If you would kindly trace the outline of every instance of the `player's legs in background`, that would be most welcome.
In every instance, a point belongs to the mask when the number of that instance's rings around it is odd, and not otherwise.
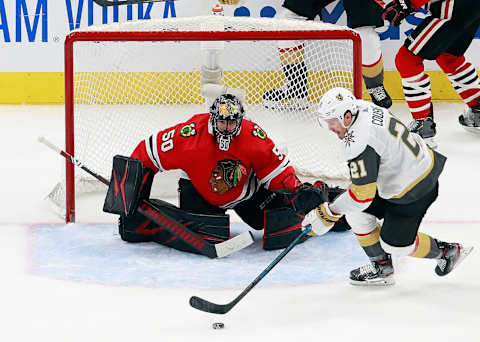
[[[392,104],[391,98],[384,87],[384,71],[382,54],[379,35],[376,33],[375,28],[383,26],[384,22],[381,18],[382,12],[381,7],[372,1],[344,0],[343,4],[348,18],[348,26],[354,29],[360,34],[362,42],[362,72],[363,78],[367,91],[370,95],[373,103],[385,108],[389,108]]]
[[[409,127],[411,131],[420,134],[432,147],[437,145],[432,140],[436,133],[436,128],[433,119],[433,108],[431,101],[430,79],[424,72],[423,59],[435,60],[441,55],[449,50],[458,43],[466,50],[468,46],[465,42],[466,36],[471,36],[471,25],[478,22],[479,3],[474,1],[459,0],[457,1],[445,1],[433,3],[430,7],[431,15],[427,16],[413,31],[407,38],[396,56],[396,65],[401,77],[406,100],[414,120]],[[468,27],[468,32],[463,30]]]
[[[280,62],[285,80],[284,84],[280,86],[266,91],[263,96],[264,104],[266,108],[276,108],[288,105],[295,106],[296,109],[304,109],[308,108],[308,72],[304,57],[304,44],[300,41],[281,40],[278,44],[278,49]],[[295,2],[286,0],[281,10],[275,18],[281,19],[308,20],[312,14],[314,1],[306,1],[304,5],[299,2]]]
[[[434,121],[430,77],[424,71],[423,58],[414,54],[403,45],[399,50],[395,59],[396,67],[399,72],[402,79],[402,86],[406,101],[414,120],[409,125],[409,130],[420,135],[427,143],[432,148],[436,148],[437,144],[434,140],[436,133],[436,125]]]
[[[464,113],[459,116],[459,121],[462,126],[476,128],[477,133],[480,133],[480,84],[477,71],[473,65],[465,59],[464,55],[473,40],[476,33],[480,25],[480,10],[479,8],[477,19],[471,26],[464,29],[464,34],[449,47],[446,52],[440,55],[436,60],[438,64],[449,79],[452,85],[467,106],[468,106]]]

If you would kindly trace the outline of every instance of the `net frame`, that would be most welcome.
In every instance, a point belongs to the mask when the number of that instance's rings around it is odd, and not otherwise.
[[[361,51],[361,39],[357,32],[339,27],[338,29],[318,30],[256,31],[188,31],[171,32],[165,31],[95,31],[93,27],[89,30],[73,32],[66,37],[64,48],[65,58],[65,149],[68,154],[75,155],[75,145],[74,110],[75,106],[74,89],[74,46],[76,42],[98,42],[105,41],[114,42],[132,41],[137,42],[150,41],[223,41],[300,40],[352,40],[353,68],[353,93],[358,98],[362,98]],[[75,166],[66,160],[65,169],[65,185],[66,189],[65,222],[75,222]]]

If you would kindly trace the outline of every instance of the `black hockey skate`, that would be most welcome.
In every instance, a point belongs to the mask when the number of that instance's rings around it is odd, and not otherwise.
[[[437,260],[437,265],[435,269],[435,273],[440,276],[444,276],[451,272],[452,270],[470,254],[474,247],[465,247],[460,244],[456,243],[449,243],[437,241],[438,246],[443,249],[443,253],[440,259]]]
[[[393,276],[394,271],[391,256],[388,254],[386,259],[378,261],[371,261],[371,263],[360,267],[351,271],[350,274],[350,282],[352,285],[367,286],[384,286],[393,285],[395,282]]]
[[[480,103],[477,104],[477,105],[473,107],[469,107],[464,113],[459,116],[459,122],[462,126],[462,127],[468,131],[473,133],[480,134]]]
[[[436,132],[436,124],[433,119],[433,112],[431,108],[430,114],[426,118],[413,120],[408,126],[410,132],[419,134],[425,141],[430,148],[434,149],[438,146],[434,139]]]
[[[392,100],[390,96],[386,90],[385,89],[383,85],[381,85],[376,87],[367,89],[367,91],[370,95],[373,103],[378,106],[385,108],[390,108],[392,105]]]

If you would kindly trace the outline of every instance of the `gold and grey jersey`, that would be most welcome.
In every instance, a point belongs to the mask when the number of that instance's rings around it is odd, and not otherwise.
[[[376,189],[380,197],[396,203],[410,203],[420,198],[435,185],[446,161],[446,157],[430,149],[419,135],[408,131],[407,127],[387,110],[365,101],[358,101],[359,112],[353,123],[349,128],[344,140],[345,151],[348,162],[352,184],[349,190],[351,197],[358,202],[368,202],[372,200]]]

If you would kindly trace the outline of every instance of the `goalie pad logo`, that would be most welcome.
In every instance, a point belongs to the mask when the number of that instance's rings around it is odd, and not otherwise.
[[[218,161],[216,167],[212,170],[211,175],[209,182],[211,186],[211,191],[220,195],[225,194],[229,190],[235,187],[239,183],[243,176],[247,175],[247,170],[245,166],[239,161],[235,161],[230,159],[225,159]]]
[[[259,138],[263,140],[265,140],[267,136],[266,132],[259,127],[258,125],[254,125],[254,130],[252,131],[252,135]]]
[[[196,135],[195,124],[196,123],[190,123],[190,124],[183,126],[180,131],[180,135],[183,137],[188,137]]]

